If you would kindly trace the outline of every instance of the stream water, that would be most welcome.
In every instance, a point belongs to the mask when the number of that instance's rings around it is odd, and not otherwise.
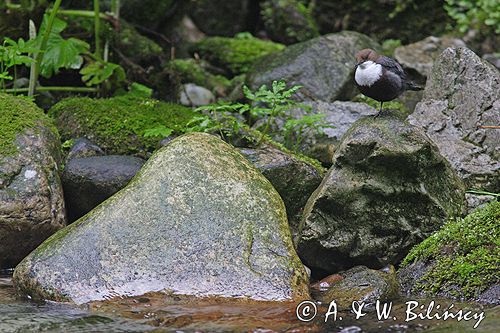
[[[0,276],[0,333],[27,333],[38,332],[65,333],[104,332],[108,333],[121,332],[153,332],[157,333],[170,332],[182,333],[201,332],[248,332],[261,333],[284,332],[292,333],[309,332],[338,332],[345,333],[370,332],[500,332],[500,308],[484,307],[474,304],[455,304],[455,308],[467,308],[478,313],[485,311],[485,317],[477,329],[473,329],[475,320],[457,322],[456,320],[441,321],[437,320],[416,320],[405,322],[405,300],[394,302],[390,319],[382,321],[378,320],[374,311],[370,311],[360,319],[356,320],[354,313],[347,311],[339,311],[336,322],[330,315],[328,322],[324,322],[328,307],[324,305],[317,308],[318,317],[310,322],[301,322],[296,318],[295,304],[210,300],[185,302],[175,297],[158,294],[115,300],[111,302],[98,303],[82,306],[49,302],[38,304],[16,297],[10,272],[2,272]],[[428,304],[429,300],[420,300],[421,304]]]

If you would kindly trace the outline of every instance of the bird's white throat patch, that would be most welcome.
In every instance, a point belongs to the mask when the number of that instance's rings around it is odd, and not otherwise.
[[[355,80],[358,85],[363,86],[370,86],[374,84],[382,75],[382,66],[372,61],[368,60],[360,64],[357,68],[355,74]]]

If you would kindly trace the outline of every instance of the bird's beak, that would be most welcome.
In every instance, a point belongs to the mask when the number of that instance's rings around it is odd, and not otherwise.
[[[363,63],[363,61],[360,61],[356,63],[354,67],[355,68],[357,68],[359,65]]]

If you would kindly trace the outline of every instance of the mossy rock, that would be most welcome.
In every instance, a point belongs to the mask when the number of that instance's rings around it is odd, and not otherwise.
[[[317,25],[312,15],[312,6],[306,6],[301,0],[267,0],[262,2],[261,7],[261,16],[263,20],[266,31],[273,40],[286,44],[291,44],[304,41],[318,36],[319,33]]]
[[[281,44],[263,40],[249,36],[238,38],[216,37],[209,37],[195,44],[193,51],[199,53],[201,57],[222,68],[232,75],[235,75],[247,72],[255,61],[263,56],[283,50],[285,46]]]
[[[135,63],[142,65],[146,67],[157,58],[161,57],[163,53],[162,47],[154,41],[145,36],[141,35],[132,25],[121,19],[120,24],[120,29],[112,34],[112,39],[113,43],[122,53],[122,54]]]
[[[58,138],[58,133],[51,119],[45,115],[43,111],[27,99],[22,97],[15,97],[11,95],[0,93],[0,157],[10,156],[16,153],[18,149],[15,143],[16,136],[24,132],[28,129],[32,129],[41,126],[46,127],[52,131],[54,135]]]
[[[463,218],[454,219],[445,224],[442,229],[432,235],[411,250],[404,260],[399,275],[403,288],[411,294],[423,294],[429,296],[441,296],[472,300],[484,301],[482,295],[488,288],[500,285],[500,279],[498,272],[500,265],[500,202],[494,201]],[[494,303],[498,304],[498,297]]]
[[[56,231],[66,225],[64,202],[61,184],[59,178],[60,151],[61,147],[58,134],[50,118],[45,115],[43,111],[28,99],[0,93],[0,268],[12,268],[49,236]]]
[[[195,114],[192,110],[183,106],[171,103],[167,103],[152,99],[142,98],[130,95],[125,95],[106,99],[94,99],[83,97],[65,99],[55,105],[50,109],[49,114],[55,118],[57,126],[61,134],[63,141],[74,138],[85,137],[101,147],[107,154],[132,155],[146,157],[157,147],[160,137],[144,137],[145,131],[162,126],[173,129],[176,133],[183,133],[187,124]]]

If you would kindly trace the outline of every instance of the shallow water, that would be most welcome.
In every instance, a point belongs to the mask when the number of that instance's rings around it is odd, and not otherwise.
[[[374,311],[368,311],[366,315],[357,320],[351,311],[339,311],[335,322],[332,315],[325,324],[325,315],[328,309],[327,305],[318,305],[316,319],[310,322],[301,322],[296,318],[295,304],[285,303],[226,301],[217,300],[189,301],[159,293],[138,297],[114,300],[113,302],[99,302],[84,306],[79,306],[50,302],[39,304],[16,298],[10,274],[0,274],[0,333],[62,332],[82,333],[87,332],[153,332],[157,333],[170,332],[251,332],[260,333],[283,332],[293,333],[308,332],[340,332],[344,333],[371,332],[496,332],[500,324],[500,308],[484,308],[476,304],[455,304],[455,308],[468,308],[478,312],[486,310],[485,318],[476,330],[472,329],[475,320],[466,322],[427,320],[417,320],[405,322],[405,299],[394,303],[390,319],[378,322]],[[429,300],[420,300],[421,304],[428,304]],[[441,299],[440,304],[451,303]]]

